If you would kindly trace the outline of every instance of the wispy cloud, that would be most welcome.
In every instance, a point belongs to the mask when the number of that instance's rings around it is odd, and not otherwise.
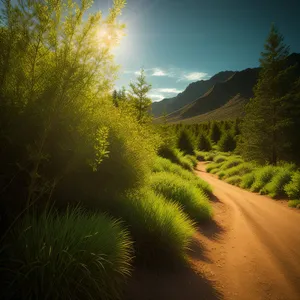
[[[196,81],[206,79],[208,79],[208,74],[203,72],[192,72],[190,73],[184,73],[181,77],[180,79],[179,77],[179,81]]]
[[[168,76],[168,73],[165,71],[159,68],[155,68],[151,70],[153,71],[151,76],[156,76],[160,77],[164,76]]]
[[[148,97],[154,102],[160,101],[165,98],[162,94],[149,94]]]
[[[171,93],[178,94],[182,92],[182,90],[179,90],[175,88],[159,88],[154,90],[161,93]]]

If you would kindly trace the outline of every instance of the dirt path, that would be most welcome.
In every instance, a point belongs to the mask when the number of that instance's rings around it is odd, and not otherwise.
[[[209,224],[200,227],[190,256],[193,269],[167,274],[162,272],[152,273],[140,270],[134,276],[130,299],[161,300],[214,300],[218,299],[231,300],[300,300],[300,215],[299,211],[291,209],[265,196],[257,195],[230,185],[205,172],[205,163],[199,163],[196,173],[213,186],[215,197],[213,201],[214,211],[214,220]]]

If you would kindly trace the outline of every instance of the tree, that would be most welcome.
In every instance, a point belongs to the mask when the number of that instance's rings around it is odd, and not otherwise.
[[[214,142],[216,143],[220,140],[221,134],[222,133],[220,128],[218,124],[215,121],[211,123],[210,135],[210,139]]]
[[[137,118],[139,122],[143,122],[150,118],[149,112],[152,101],[151,100],[147,95],[148,93],[151,89],[151,85],[146,82],[146,78],[144,70],[142,69],[140,73],[141,74],[137,76],[137,82],[135,83],[130,83],[130,89],[131,87],[130,96],[131,101],[133,101],[135,109],[136,109],[137,113]]]
[[[227,132],[223,134],[218,144],[219,150],[225,152],[230,152],[235,150],[236,146],[236,141],[234,137],[231,133],[227,133]]]
[[[112,94],[112,96],[113,104],[117,107],[119,107],[121,103],[122,102],[123,102],[127,99],[126,96],[126,91],[124,86],[123,85],[122,89],[118,90],[114,90]]]
[[[212,147],[211,142],[208,136],[205,134],[201,132],[199,135],[198,140],[198,149],[202,151],[208,151],[212,150]]]
[[[294,105],[291,100],[294,97],[288,97],[295,80],[295,66],[288,66],[287,60],[289,53],[289,47],[284,44],[283,37],[278,31],[273,24],[264,47],[265,50],[261,54],[260,64],[261,68],[257,84],[254,88],[254,96],[249,102],[246,107],[246,114],[241,127],[241,137],[239,145],[239,150],[245,158],[255,160],[264,163],[266,162],[275,164],[282,159],[288,159],[288,154],[292,148],[289,138],[289,132],[293,126],[294,119],[290,112]]]
[[[179,134],[178,140],[177,144],[178,148],[186,154],[194,155],[194,144],[193,139],[189,132],[186,129],[182,129]]]

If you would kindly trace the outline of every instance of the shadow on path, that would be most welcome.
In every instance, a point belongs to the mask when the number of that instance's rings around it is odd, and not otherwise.
[[[225,233],[225,229],[217,222],[214,220],[212,220],[198,227],[199,232],[208,238],[216,241],[221,239],[223,233]]]
[[[212,300],[219,300],[223,299],[222,294],[213,287],[213,283],[206,279],[201,274],[197,274],[192,268],[183,267],[182,269],[172,272],[165,272],[157,270],[156,272],[147,270],[142,270],[140,269],[135,271],[127,289],[125,300],[197,300],[201,299]]]

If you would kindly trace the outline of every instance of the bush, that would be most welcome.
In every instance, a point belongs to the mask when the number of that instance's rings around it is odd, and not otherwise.
[[[288,206],[291,207],[300,209],[300,200],[292,200],[288,201]]]
[[[292,178],[292,172],[283,168],[280,168],[269,183],[265,186],[264,190],[269,196],[273,198],[282,197],[286,195],[284,188],[291,180]]]
[[[188,180],[191,184],[195,185],[208,195],[212,195],[212,189],[210,185],[199,177],[192,173],[175,164],[171,163],[169,160],[158,157],[156,160],[154,165],[152,169],[155,172],[170,172],[175,174],[179,176],[184,180]]]
[[[192,137],[189,133],[188,131],[183,129],[179,134],[177,143],[177,147],[186,154],[194,155],[194,142]]]
[[[227,160],[229,158],[227,157],[222,155],[219,155],[215,156],[213,160],[214,160],[215,163],[221,163]]]
[[[220,140],[221,136],[221,132],[222,133],[219,126],[216,122],[213,122],[211,126],[210,133],[210,137],[211,141],[212,141],[216,143]]]
[[[162,195],[171,201],[174,201],[182,206],[184,211],[191,217],[197,221],[202,222],[210,219],[212,215],[211,207],[209,203],[208,199],[204,192],[192,184],[186,181],[182,181],[182,179],[177,175],[165,172],[157,173],[151,176],[150,185],[153,190],[158,193]]]
[[[256,173],[252,172],[248,174],[243,175],[241,180],[240,187],[244,189],[250,189],[253,184],[255,180],[255,174]]]
[[[120,223],[100,214],[88,214],[77,208],[62,215],[53,212],[40,215],[27,215],[11,233],[7,241],[7,246],[4,251],[1,271],[6,270],[3,276],[6,280],[1,290],[3,297],[18,299],[87,299],[121,299],[122,291],[126,279],[130,273],[131,267],[132,243],[127,232],[123,228]]]
[[[193,162],[184,155],[184,153],[177,149],[176,148],[175,152],[177,156],[178,160],[178,164],[184,168],[184,169],[192,171],[194,167],[193,164]]]
[[[223,162],[219,163],[213,163],[215,162],[208,164],[206,168],[206,171],[209,173],[217,173],[215,172],[219,171],[220,167],[222,166]]]
[[[216,174],[218,175],[219,179],[223,179],[225,175],[225,172],[223,171],[218,171]]]
[[[227,183],[238,186],[240,185],[242,179],[241,176],[237,175],[236,175],[233,176],[225,179],[225,180]]]
[[[193,167],[196,167],[198,162],[195,156],[191,155],[186,155],[185,158],[187,159],[192,163]]]
[[[162,195],[158,195],[150,190],[143,189],[141,190],[129,191],[120,196],[117,203],[109,209],[112,214],[123,219],[128,225],[134,240],[134,245],[136,252],[137,262],[149,266],[157,265],[162,266],[176,265],[186,261],[186,251],[189,247],[191,241],[195,232],[194,224],[182,210],[180,205],[166,200]]]
[[[220,151],[227,152],[231,152],[235,150],[236,146],[236,141],[233,135],[229,133],[224,133],[221,138],[219,142],[218,143],[218,147]]]
[[[291,182],[287,184],[284,188],[284,190],[290,199],[295,199],[300,198],[300,172],[295,172],[292,176]]]
[[[265,186],[267,184],[271,181],[277,170],[276,167],[272,166],[266,166],[261,168],[260,168],[255,171],[255,180],[250,190],[254,192],[260,192]]]
[[[224,171],[238,165],[243,163],[244,161],[240,158],[232,156],[232,157],[227,160],[227,161],[222,164],[221,169],[222,170]]]
[[[198,138],[198,149],[201,151],[208,151],[212,150],[212,145],[210,140],[208,136],[202,133],[201,132]]]
[[[237,175],[241,176],[251,172],[255,169],[254,168],[253,164],[249,163],[242,163],[240,164],[229,169],[228,168],[226,172],[225,170],[225,178],[227,178],[231,177],[235,175]]]

